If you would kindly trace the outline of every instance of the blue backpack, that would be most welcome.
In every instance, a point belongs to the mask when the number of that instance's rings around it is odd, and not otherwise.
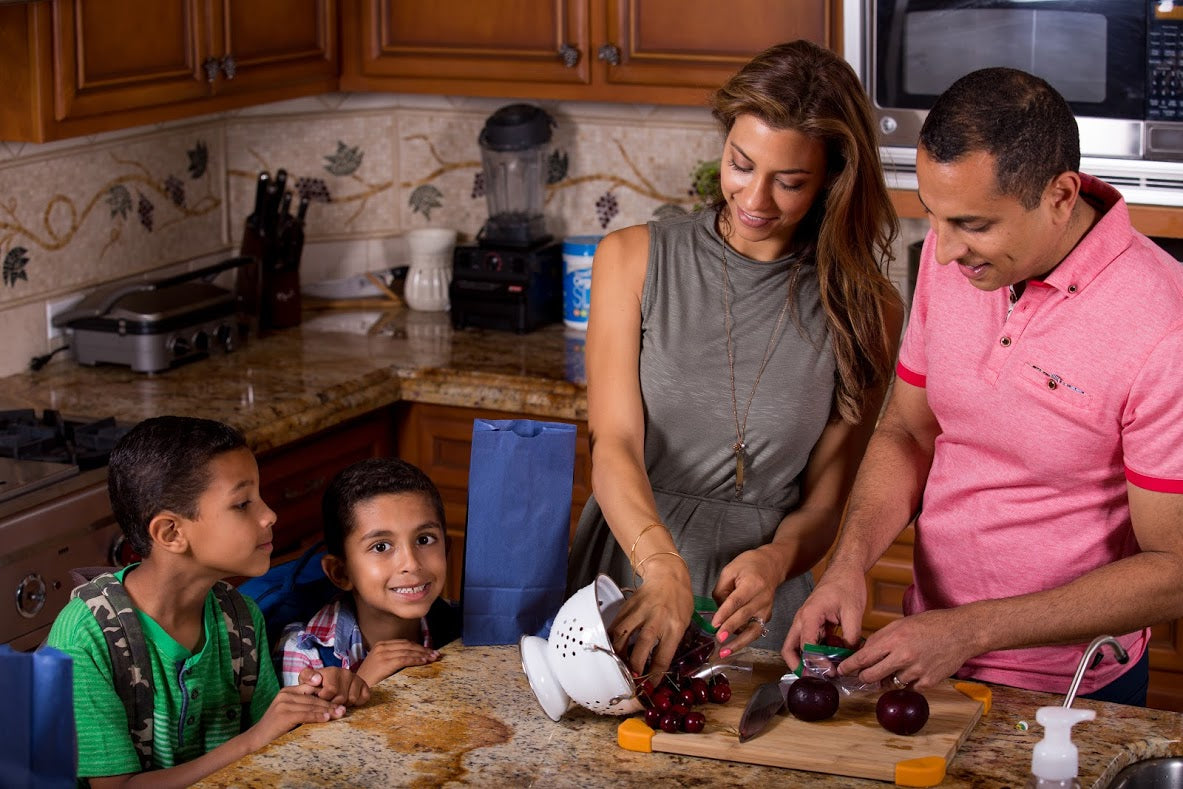
[[[273,567],[263,575],[243,582],[238,588],[240,593],[253,599],[263,615],[267,632],[267,642],[273,655],[285,627],[292,623],[306,624],[318,610],[333,600],[341,591],[331,582],[322,569],[321,560],[325,554],[322,540],[309,548],[298,558]],[[329,662],[324,665],[340,665],[339,661]]]

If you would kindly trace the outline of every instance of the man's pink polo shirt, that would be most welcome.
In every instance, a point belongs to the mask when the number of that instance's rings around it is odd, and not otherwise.
[[[916,529],[915,582],[904,599],[906,614],[1051,589],[1139,550],[1131,525],[1126,483],[1153,491],[1183,494],[1183,266],[1131,227],[1127,207],[1116,189],[1083,174],[1084,191],[1106,214],[1045,281],[1030,281],[1008,319],[1008,290],[985,292],[974,288],[955,266],[936,263],[931,231],[923,247],[915,296],[896,374],[906,382],[926,389],[927,400],[941,427]],[[1085,645],[1073,645],[990,652],[970,660],[958,675],[1048,692],[1066,693]],[[1086,673],[1079,692],[1090,693],[1126,671],[1107,652],[1103,663]],[[1134,662],[1146,651],[1149,629],[1118,636]]]

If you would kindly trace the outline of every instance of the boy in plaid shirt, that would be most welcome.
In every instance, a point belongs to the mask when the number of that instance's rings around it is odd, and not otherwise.
[[[283,684],[297,684],[302,670],[338,666],[357,673],[370,687],[407,666],[424,665],[440,658],[436,648],[459,636],[459,618],[455,607],[440,597],[447,576],[443,503],[437,488],[419,468],[396,458],[371,458],[340,471],[327,488],[322,506],[326,554],[321,564],[327,576],[344,593],[316,613],[307,624],[288,625],[281,640]]]

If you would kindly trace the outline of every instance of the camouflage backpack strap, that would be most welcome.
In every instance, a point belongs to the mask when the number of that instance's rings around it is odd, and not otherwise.
[[[241,704],[249,705],[258,681],[259,663],[259,653],[256,629],[245,599],[239,591],[225,581],[219,581],[214,585],[213,590],[225,622],[235,683],[239,690]],[[249,717],[244,709],[244,726],[249,725]]]
[[[142,629],[131,600],[122,583],[112,573],[104,573],[75,588],[71,595],[83,601],[99,623],[107,643],[111,658],[114,686],[126,710],[129,730],[143,769],[150,769],[153,745],[154,686],[147,649]]]

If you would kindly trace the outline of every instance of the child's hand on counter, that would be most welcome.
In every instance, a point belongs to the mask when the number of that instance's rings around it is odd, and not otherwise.
[[[441,654],[436,650],[430,649],[412,641],[399,639],[377,642],[358,668],[358,675],[372,685],[385,679],[405,667],[424,665],[438,660]]]
[[[319,668],[307,667],[301,671],[299,677],[300,685],[306,685],[316,688],[315,696],[336,705],[357,706],[364,704],[369,700],[371,693],[369,685],[362,677],[351,671],[337,667],[325,667]]]

